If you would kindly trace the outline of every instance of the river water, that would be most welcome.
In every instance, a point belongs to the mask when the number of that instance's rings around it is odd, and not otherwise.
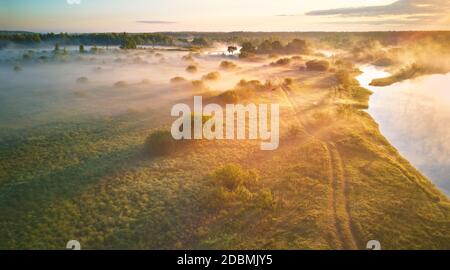
[[[356,78],[362,86],[374,92],[370,99],[368,111],[380,126],[381,132],[401,154],[448,195],[450,195],[450,73],[443,75],[431,75],[409,80],[383,87],[376,87],[368,85],[372,79],[388,76],[390,74],[373,66],[364,66],[360,68],[363,73]]]

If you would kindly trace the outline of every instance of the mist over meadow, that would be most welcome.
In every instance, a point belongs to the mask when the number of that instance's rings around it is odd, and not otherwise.
[[[0,50],[0,223],[0,249],[28,248],[61,249],[70,238],[79,240],[83,247],[94,249],[266,249],[364,249],[368,239],[379,239],[387,249],[448,248],[448,197],[432,183],[447,187],[437,180],[426,178],[410,153],[403,151],[397,141],[420,148],[408,148],[428,161],[435,159],[445,175],[447,143],[441,139],[449,133],[438,123],[446,121],[445,92],[420,94],[422,85],[413,93],[409,84],[435,73],[447,73],[448,33],[434,33],[391,33],[198,33],[188,40],[185,33],[171,33],[172,37],[156,34],[8,34],[0,37],[7,42]],[[204,104],[280,104],[280,145],[275,151],[261,151],[259,140],[174,140],[169,129],[174,119],[170,116],[171,108],[178,103],[192,104],[194,96],[202,96]],[[380,70],[383,76],[373,77],[367,66]],[[376,101],[380,91],[391,91],[389,95]],[[403,83],[407,86],[397,91],[393,87]],[[193,121],[199,116],[190,114],[188,120]],[[212,116],[200,115],[202,122]],[[389,125],[401,130],[388,130]]]
[[[78,48],[73,46],[64,49],[60,54],[56,54],[53,48],[43,49],[5,49],[0,51],[1,108],[0,118],[2,128],[17,128],[76,118],[115,115],[136,111],[157,110],[166,103],[188,96],[191,81],[200,80],[210,72],[221,78],[205,78],[204,85],[219,92],[231,88],[244,77],[252,78],[252,75],[241,74],[243,68],[227,71],[220,67],[220,60],[237,60],[232,56],[208,55],[208,52],[193,54],[188,51],[178,50],[172,51],[167,48],[161,50],[145,49],[130,51],[125,51],[118,48],[100,49],[95,53],[79,53]],[[186,85],[186,91],[177,91],[181,83]],[[185,69],[192,65],[195,69],[189,72]],[[177,77],[181,81],[177,83],[170,81]],[[160,114],[170,114],[167,109]],[[248,67],[252,64],[240,64]]]

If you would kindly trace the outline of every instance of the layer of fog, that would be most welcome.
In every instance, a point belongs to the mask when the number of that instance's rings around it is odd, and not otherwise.
[[[270,72],[262,73],[260,67],[268,64],[264,62],[250,62],[240,61],[237,56],[228,54],[225,45],[205,51],[192,53],[174,48],[149,48],[127,51],[112,47],[106,48],[97,47],[101,52],[80,54],[77,47],[61,47],[59,53],[55,54],[52,47],[29,50],[8,48],[0,51],[0,124],[1,129],[28,127],[41,124],[86,117],[117,115],[132,112],[143,112],[149,110],[157,110],[170,116],[170,109],[165,108],[180,100],[192,96],[192,80],[201,80],[203,76],[211,72],[220,72],[220,78],[213,80],[203,80],[204,85],[212,91],[224,91],[232,88],[242,79],[263,79]],[[238,67],[228,70],[220,69],[220,63],[225,60],[234,62]],[[170,83],[171,79],[178,76],[185,78],[185,83],[179,84]],[[194,64],[197,68],[196,72],[187,72],[186,67]],[[85,47],[88,52],[92,47]]]

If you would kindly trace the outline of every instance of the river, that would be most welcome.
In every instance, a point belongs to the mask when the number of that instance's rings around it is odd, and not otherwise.
[[[360,66],[362,73],[357,79],[361,85],[374,93],[370,98],[368,111],[380,126],[381,132],[401,154],[448,195],[450,194],[450,73],[443,75],[429,75],[383,87],[376,87],[368,85],[373,79],[388,76],[388,73],[373,66]]]

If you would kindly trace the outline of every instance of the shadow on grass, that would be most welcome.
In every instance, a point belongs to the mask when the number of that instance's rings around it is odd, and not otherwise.
[[[22,183],[14,183],[0,187],[0,204],[3,206],[0,209],[1,216],[5,218],[14,213],[23,212],[42,209],[47,207],[52,203],[58,200],[70,199],[78,195],[90,186],[94,184],[104,177],[121,168],[132,166],[132,161],[139,157],[140,146],[136,146],[106,154],[102,157],[89,159],[78,165],[68,167],[60,171],[37,177],[29,181]]]

